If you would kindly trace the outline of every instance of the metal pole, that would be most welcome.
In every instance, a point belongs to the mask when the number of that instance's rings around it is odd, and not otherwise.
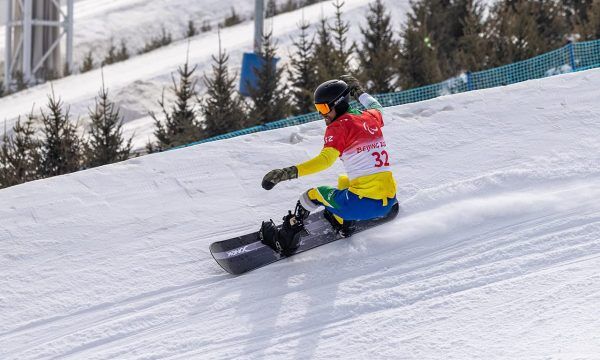
[[[258,54],[261,50],[263,33],[264,25],[264,0],[255,0],[255,20],[254,43],[254,53]]]
[[[4,87],[7,93],[10,89],[10,85],[12,81],[11,71],[12,65],[12,35],[13,31],[12,25],[13,17],[12,0],[6,0],[6,15],[5,40],[5,52],[4,75],[5,73],[4,82]]]
[[[69,73],[73,71],[73,40],[74,18],[74,0],[68,0],[67,5],[68,9],[66,23],[66,60]],[[68,74],[64,74],[65,76]]]
[[[29,83],[31,79],[32,40],[32,0],[24,0],[23,19],[23,75],[25,83]]]
[[[574,47],[575,46],[573,42],[572,42],[567,45],[569,54],[569,62],[571,67],[571,71],[573,72],[577,71],[577,66],[575,58],[575,54]]]

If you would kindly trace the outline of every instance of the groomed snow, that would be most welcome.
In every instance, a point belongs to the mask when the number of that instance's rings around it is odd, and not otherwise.
[[[385,109],[385,135],[391,151],[403,215],[391,223],[235,278],[221,270],[208,253],[209,243],[257,229],[262,220],[281,217],[304,189],[319,184],[335,184],[340,164],[320,174],[281,184],[268,193],[259,186],[264,173],[275,167],[290,166],[319,152],[325,124],[318,122],[137,158],[122,163],[0,190],[0,359],[431,359],[597,359],[600,351],[600,134],[598,91],[600,70],[592,70]]]

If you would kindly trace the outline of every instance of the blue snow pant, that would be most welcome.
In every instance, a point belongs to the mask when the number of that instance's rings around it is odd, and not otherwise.
[[[383,206],[383,200],[379,200],[363,197],[361,198],[347,189],[339,189],[329,186],[321,186],[309,190],[301,196],[300,201],[303,207],[310,211],[316,210],[320,205],[325,206],[326,209],[338,217],[344,220],[367,220],[385,216],[397,202],[396,197],[388,199],[387,205]]]

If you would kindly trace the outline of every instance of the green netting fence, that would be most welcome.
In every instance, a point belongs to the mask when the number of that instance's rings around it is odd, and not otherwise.
[[[542,78],[570,72],[579,71],[600,67],[600,39],[586,42],[571,43],[563,47],[529,59],[491,69],[475,72],[469,72],[442,82],[426,86],[398,92],[373,95],[385,107],[422,101],[445,95],[507,85],[528,80]],[[184,145],[177,148],[231,138],[243,135],[280,128],[302,124],[323,118],[316,112],[290,117],[280,120],[221,135]]]

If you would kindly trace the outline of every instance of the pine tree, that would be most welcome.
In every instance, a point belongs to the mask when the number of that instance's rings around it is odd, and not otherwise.
[[[401,36],[402,39],[399,60],[399,71],[398,86],[402,89],[409,89],[415,87],[422,86],[438,82],[443,79],[439,64],[435,47],[431,44],[430,32],[424,19],[426,10],[422,8],[413,8],[414,13],[409,16],[409,21],[403,30]]]
[[[268,0],[266,5],[265,16],[267,18],[273,17],[274,16],[278,14],[277,5],[277,4],[275,0]]]
[[[186,32],[186,37],[192,37],[198,34],[198,31],[195,25],[193,20],[189,20],[188,22],[188,26]]]
[[[298,9],[301,5],[292,0],[286,0],[288,1],[284,4],[283,5],[280,11],[281,13],[294,11],[294,10]]]
[[[207,32],[211,30],[213,28],[208,20],[204,20],[201,26],[201,32]]]
[[[314,36],[310,39],[307,31],[310,26],[310,24],[304,20],[298,24],[300,31],[300,35],[297,40],[293,40],[293,45],[296,51],[290,57],[290,67],[288,75],[288,79],[293,86],[291,92],[293,100],[293,114],[305,114],[314,111],[313,92],[317,85],[317,71],[313,52],[315,45]]]
[[[145,44],[143,49],[138,52],[141,54],[146,53],[159,48],[169,45],[172,41],[172,36],[170,32],[166,30],[164,26],[161,27],[161,32],[159,35],[151,37]]]
[[[576,24],[580,24],[588,21],[588,12],[592,7],[594,2],[597,2],[597,0],[561,0],[562,5],[565,10],[565,15],[568,21],[571,26],[576,26]]]
[[[422,0],[412,3],[412,13],[408,17],[407,27],[415,29],[427,29],[428,46],[435,51],[439,69],[442,78],[449,78],[464,70],[461,61],[466,61],[471,55],[465,52],[473,46],[478,47],[480,42],[472,36],[480,30],[476,27],[481,21],[481,14],[474,11],[480,9],[475,6],[473,0],[457,0],[453,1],[441,0]],[[476,41],[477,45],[469,44],[469,41]],[[467,35],[467,31],[471,32],[468,38],[462,39]],[[468,30],[467,26],[472,26]]]
[[[281,119],[286,117],[291,113],[291,108],[288,91],[281,82],[282,75],[285,69],[276,67],[276,47],[272,40],[272,32],[263,35],[262,48],[259,54],[262,66],[258,69],[253,69],[257,80],[256,86],[249,86],[249,91],[252,102],[252,106],[249,117],[252,123],[261,124]]]
[[[123,40],[121,40],[119,49],[115,46],[113,41],[111,38],[109,49],[105,57],[102,62],[102,66],[111,64],[129,59],[129,53],[126,42]],[[91,57],[91,52],[90,55]]]
[[[201,110],[204,120],[204,137],[211,137],[237,130],[244,128],[247,124],[247,117],[244,111],[245,105],[236,90],[236,77],[229,74],[228,63],[229,57],[224,50],[221,50],[221,43],[219,34],[219,52],[218,57],[212,56],[214,63],[212,66],[212,73],[210,77],[205,75],[203,79],[207,92],[202,102]]]
[[[559,47],[564,44],[568,31],[568,26],[563,8],[554,0],[534,0],[530,1],[520,0],[505,0],[492,6],[488,22],[491,33],[491,42],[494,46],[494,66],[501,65],[527,59]]]
[[[585,10],[585,15],[578,15],[576,21],[575,30],[580,36],[580,40],[585,41],[591,40],[600,39],[600,0],[593,0]]]
[[[225,18],[223,22],[222,27],[228,27],[236,25],[242,22],[244,20],[235,12],[235,8],[231,6],[231,15]]]
[[[571,28],[567,20],[565,10],[561,3],[562,0],[538,0],[526,2],[532,7],[538,31],[544,40],[539,49],[538,54],[550,51],[562,46],[566,43],[567,37],[571,35]]]
[[[330,54],[333,44],[329,32],[329,26],[326,18],[321,17],[317,31],[317,39],[315,44],[314,57],[314,61],[317,77],[315,78],[317,85],[326,81],[337,77],[338,73],[342,72],[345,73],[344,69],[336,69],[333,61],[331,61]]]
[[[77,128],[70,120],[69,109],[63,109],[64,105],[61,100],[56,98],[52,90],[52,94],[48,96],[48,112],[41,111],[41,115],[43,126],[42,132],[43,136],[41,142],[41,167],[39,173],[44,177],[66,174],[79,170],[82,164],[82,145],[77,133]]]
[[[82,66],[80,68],[80,72],[82,73],[87,72],[93,69],[93,60],[92,51],[89,51],[84,59]]]
[[[483,10],[481,6],[477,1],[469,0],[465,1],[466,11],[466,15],[463,21],[463,35],[458,40],[457,47],[453,54],[454,70],[459,72],[468,71],[478,71],[487,68],[490,62],[491,43],[490,43],[483,19]]]
[[[331,51],[329,52],[330,60],[333,64],[334,73],[332,77],[336,78],[343,73],[351,72],[350,67],[351,56],[354,50],[355,46],[354,44],[348,46],[348,39],[347,34],[349,30],[349,23],[342,20],[342,8],[345,4],[342,0],[337,0],[332,4],[335,8],[335,16],[334,25],[329,28],[332,32],[333,36],[332,47]]]
[[[487,22],[487,26],[491,31],[490,35],[493,45],[493,51],[492,66],[498,66],[513,62],[513,58],[523,60],[534,55],[528,51],[526,38],[527,34],[536,32],[535,26],[532,17],[521,23],[517,16],[515,6],[518,4],[509,4],[505,1],[501,1],[491,6]]]
[[[119,61],[124,61],[130,58],[129,53],[126,42],[123,40],[121,40],[120,44],[120,48],[116,55],[116,61],[121,62]]]
[[[111,39],[110,45],[107,54],[104,58],[102,62],[102,66],[107,65],[109,65],[117,62],[118,60],[117,48],[114,44],[113,40]]]
[[[150,114],[155,123],[155,130],[154,134],[158,141],[155,147],[151,146],[147,147],[150,152],[157,150],[160,151],[177,146],[187,144],[196,141],[201,138],[202,132],[201,125],[197,119],[197,111],[196,104],[192,101],[197,98],[196,81],[193,77],[196,66],[190,69],[188,59],[186,63],[178,68],[179,82],[179,86],[176,82],[174,77],[172,78],[173,84],[172,90],[176,97],[176,102],[169,107],[165,102],[164,95],[164,89],[162,97],[158,102],[162,109],[162,113],[164,120],[159,119],[157,115],[151,112]]]
[[[89,130],[89,140],[84,144],[85,154],[85,163],[87,167],[94,167],[125,160],[130,157],[132,145],[132,137],[125,142],[122,131],[123,119],[119,112],[119,108],[109,98],[108,91],[105,87],[103,81],[103,86],[95,100],[95,107],[89,110],[89,114],[91,122]]]
[[[4,83],[1,79],[0,82],[0,97],[3,97],[4,96],[5,88]]]
[[[16,85],[16,91],[18,92],[26,89],[30,86],[29,85],[25,78],[24,73],[19,70],[15,72],[15,76],[14,77]]]
[[[376,93],[386,93],[395,91],[393,80],[396,75],[396,65],[398,60],[399,46],[398,42],[394,39],[390,21],[391,17],[386,11],[384,3],[380,0],[376,0],[369,4],[369,12],[367,15],[367,28],[361,28],[360,31],[363,36],[362,47],[358,52],[358,56],[360,67],[358,76],[366,86],[367,92]]]
[[[39,178],[38,172],[41,162],[40,145],[39,141],[35,138],[35,131],[34,124],[35,118],[33,114],[29,114],[25,123],[21,123],[20,117],[13,127],[13,133],[9,137],[5,129],[2,144],[0,148],[0,188],[11,186],[30,181],[35,180]]]

